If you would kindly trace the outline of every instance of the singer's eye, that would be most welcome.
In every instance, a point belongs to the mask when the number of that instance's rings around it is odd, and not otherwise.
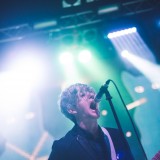
[[[94,99],[94,96],[93,95],[88,98],[90,99]]]
[[[85,97],[85,93],[80,93],[80,97]]]

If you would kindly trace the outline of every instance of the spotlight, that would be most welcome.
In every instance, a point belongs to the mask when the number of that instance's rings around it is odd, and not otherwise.
[[[137,32],[137,31],[136,27],[131,27],[133,28],[130,28],[118,31],[114,32],[108,34],[107,37],[110,39],[115,38],[129,34],[131,34]]]
[[[73,62],[73,57],[71,53],[69,52],[65,52],[61,53],[61,54],[59,58],[60,63],[66,65],[68,65]]]
[[[146,89],[142,86],[136,86],[134,89],[136,93],[143,93],[145,90]]]
[[[81,4],[81,0],[63,0],[62,3],[63,8],[65,8],[75,6],[79,6]]]
[[[94,0],[86,0],[86,3],[90,3],[96,1]]]
[[[124,50],[121,52],[121,56],[124,58],[125,58],[129,57],[130,53],[126,50]]]
[[[80,62],[83,63],[87,63],[91,60],[92,56],[90,51],[86,49],[84,50],[83,50],[80,52],[78,57]]]
[[[65,2],[71,5],[73,5],[78,1],[76,0],[65,0]]]
[[[126,133],[126,137],[128,137],[128,138],[132,136],[132,132],[128,131]]]
[[[33,28],[37,30],[40,29],[48,28],[51,27],[49,28],[56,26],[57,25],[57,21],[55,20],[52,20],[48,21],[36,23],[33,25]]]
[[[104,6],[100,8],[99,7],[98,13],[99,15],[106,14],[111,12],[118,11],[119,10],[119,6],[117,5],[114,5],[110,6],[105,6],[104,8]]]

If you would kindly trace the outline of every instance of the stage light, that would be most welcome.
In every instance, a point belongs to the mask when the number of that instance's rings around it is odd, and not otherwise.
[[[9,52],[5,59],[4,64],[5,72],[1,72],[0,75],[0,107],[0,112],[2,112],[4,116],[8,113],[7,117],[12,117],[14,114],[18,116],[25,111],[26,107],[29,105],[30,101],[30,97],[33,92],[37,92],[37,90],[41,89],[41,87],[45,85],[47,74],[47,68],[46,68],[48,64],[45,60],[44,56],[42,56],[42,49],[40,53],[39,49],[36,50],[34,47],[30,48],[21,46],[22,47],[19,47],[11,48],[11,53]],[[38,52],[37,54],[34,52]]]
[[[157,62],[156,61],[155,57],[152,52],[145,43],[137,31],[136,27],[131,27],[133,28],[130,28],[108,34],[108,36],[110,39],[118,54],[122,57],[123,57],[122,61],[123,61],[126,67],[130,71],[134,74],[138,75],[142,72],[143,74],[148,68],[148,73],[151,69],[151,67],[149,68],[146,66],[148,65],[150,66],[152,61],[153,64]],[[151,79],[153,79],[154,76],[153,75]],[[151,77],[150,75],[147,76]]]
[[[81,4],[81,0],[62,0],[62,7],[65,8],[71,7],[74,6],[79,6]]]
[[[127,50],[123,50],[121,53],[121,56],[124,58],[126,58],[130,56],[130,54]]]
[[[137,31],[136,27],[131,27],[133,28],[130,28],[118,31],[114,32],[108,34],[107,37],[110,39],[122,36],[129,34],[135,33]]]
[[[57,25],[57,21],[55,20],[49,20],[51,21],[39,22],[34,24],[33,27],[35,30],[42,29],[43,29],[56,26]]]
[[[126,137],[128,137],[128,138],[132,136],[132,134],[129,130],[127,133],[126,131]]]
[[[75,58],[77,57],[74,57],[73,53],[68,51],[69,52],[64,52],[60,54],[59,58],[60,64],[61,69],[62,67],[62,71],[64,75],[65,79],[65,84],[68,84],[66,85],[70,84],[70,85],[77,82],[80,82],[81,78],[80,74],[79,73],[79,69],[76,64],[76,60]]]
[[[94,0],[86,0],[87,3],[90,3],[96,1]]]
[[[119,6],[117,5],[112,5],[110,6],[106,6],[99,8],[98,13],[100,15],[105,14],[119,10]]]
[[[78,2],[78,0],[64,0],[66,3],[72,5]]]
[[[108,114],[107,110],[102,110],[101,113],[104,117],[105,116]]]
[[[7,119],[7,124],[10,125],[16,123],[16,118],[15,117],[11,117]]]
[[[28,112],[25,116],[25,117],[26,120],[30,120],[34,118],[35,116],[36,115],[32,112]]]
[[[41,59],[40,54],[39,57],[32,55],[30,55],[26,53],[25,55],[18,57],[17,58],[11,65],[12,65],[12,73],[16,76],[23,82],[27,81],[26,82],[26,86],[28,84],[31,88],[36,85],[38,84],[41,85],[41,79],[43,82],[46,67],[45,66],[46,62]]]
[[[156,90],[160,89],[160,83],[155,83],[157,82],[151,84],[153,85],[152,86],[151,85],[152,89]]]
[[[60,54],[59,59],[60,63],[65,65],[69,65],[70,64],[73,62],[73,57],[71,53],[69,52],[64,52]]]
[[[143,93],[145,90],[143,86],[137,86],[134,88],[135,92],[139,93]]]
[[[2,120],[4,121],[4,125],[0,126],[4,128],[4,132],[8,127],[6,126],[16,124],[19,117],[21,117],[22,113],[24,113],[26,109],[30,102],[30,96],[32,92],[30,91],[34,88],[31,87],[30,80],[26,79],[27,78],[23,75],[25,74],[21,75],[20,73],[16,73],[9,71],[11,72],[5,72],[0,74],[0,89],[1,87],[0,94],[0,111],[3,116],[1,118],[1,122]],[[32,76],[34,77],[33,74]]]
[[[134,108],[142,106],[143,103],[144,105],[147,101],[147,99],[146,98],[142,98],[140,99],[135,101],[131,103],[126,106],[128,110],[130,110]]]
[[[79,61],[82,63],[87,63],[91,60],[92,56],[90,51],[86,49],[87,50],[84,50],[80,51],[80,52],[78,56]]]
[[[160,78],[159,74],[160,70],[160,66],[154,63],[150,62],[151,61],[144,59],[146,58],[141,58],[140,56],[136,56],[134,53],[130,54],[129,52],[129,56],[126,57],[127,61],[131,63],[134,67],[144,75],[153,83],[156,83],[154,82],[158,83],[160,82]],[[140,92],[142,91],[137,91]]]

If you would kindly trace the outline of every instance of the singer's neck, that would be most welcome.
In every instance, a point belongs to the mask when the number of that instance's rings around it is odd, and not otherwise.
[[[92,134],[95,138],[96,137],[98,136],[98,125],[97,121],[95,121],[91,123],[86,123],[83,121],[77,123],[79,126],[81,128]]]

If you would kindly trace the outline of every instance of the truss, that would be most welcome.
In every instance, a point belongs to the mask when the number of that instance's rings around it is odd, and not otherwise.
[[[13,41],[20,40],[24,38],[26,34],[30,33],[32,29],[28,24],[21,24],[23,25],[19,25],[6,28],[0,29],[0,43],[8,42]]]
[[[44,30],[45,30],[45,35],[47,32],[47,34],[51,32],[59,32],[63,30],[69,29],[73,29],[79,27],[87,26],[103,22],[107,16],[107,19],[111,19],[111,18],[116,15],[118,19],[122,16],[129,16],[146,12],[157,10],[157,12],[160,8],[160,1],[158,0],[132,0],[128,1],[121,0],[118,2],[112,1],[108,1],[106,0],[106,5],[111,4],[119,5],[119,9],[115,15],[115,13],[106,15],[108,14],[102,15],[98,15],[98,10],[100,6],[97,6],[97,8],[92,10],[82,11],[78,13],[74,13],[68,14],[64,16],[61,13],[57,19],[57,25],[55,28],[46,30],[47,29],[42,30],[38,31],[39,33],[37,34],[44,34]],[[26,35],[31,34],[36,34],[38,30],[34,30],[32,26],[28,24],[24,24],[20,25],[7,28],[0,29],[0,43],[1,43],[13,41],[24,39]],[[97,2],[101,2],[100,0]],[[83,8],[85,8],[84,5]]]
[[[122,8],[121,8],[123,16],[124,15],[131,15],[138,14],[151,11],[160,8],[160,1],[158,0],[133,0],[131,1],[130,1],[122,3]]]

